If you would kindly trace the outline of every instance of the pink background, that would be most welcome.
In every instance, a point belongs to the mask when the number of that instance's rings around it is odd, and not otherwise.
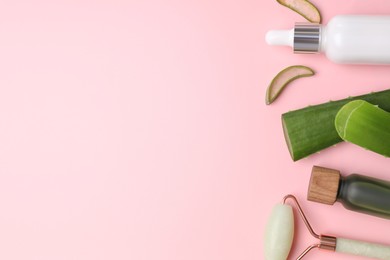
[[[390,221],[344,210],[339,204],[332,207],[307,202],[305,198],[311,168],[314,164],[340,169],[345,173],[358,172],[390,180],[389,160],[349,144],[344,143],[298,162],[292,163],[285,144],[280,123],[281,113],[309,105],[390,87],[390,67],[344,66],[333,64],[322,55],[293,55],[289,49],[267,46],[263,39],[267,30],[287,28],[304,19],[272,0],[225,1],[139,0],[70,0],[50,1],[13,0],[1,2],[0,19],[0,259],[14,260],[111,259],[122,260],[263,259],[263,233],[270,210],[286,193],[293,193],[299,198],[315,230],[319,232],[390,244]],[[333,16],[339,14],[390,14],[390,2],[386,0],[337,0],[321,1],[312,1],[320,8],[325,23]],[[293,64],[309,65],[317,72],[316,76],[295,81],[272,106],[264,106],[264,94],[269,82],[279,70]],[[293,256],[313,241],[299,220]],[[314,252],[305,259],[354,259],[358,258],[324,252]]]

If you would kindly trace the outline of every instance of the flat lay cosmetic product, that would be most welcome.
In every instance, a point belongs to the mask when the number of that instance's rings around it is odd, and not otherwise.
[[[312,23],[296,23],[294,28],[289,30],[275,30],[269,31],[266,35],[266,42],[270,45],[282,45],[292,47],[295,53],[325,53],[328,59],[336,63],[347,64],[390,64],[390,16],[358,15],[340,15],[332,18],[327,25]]]
[[[337,170],[316,166],[313,167],[308,190],[308,200],[325,204],[332,205],[337,201],[342,203],[344,207],[350,210],[390,219],[390,182],[358,174],[352,174],[348,176],[341,176],[340,172]]]
[[[390,246],[365,242],[349,239],[325,235],[318,235],[313,229],[310,224],[297,199],[292,195],[288,195],[283,198],[283,203],[278,204],[274,207],[267,224],[264,243],[265,255],[265,260],[272,260],[301,259],[310,251],[316,248],[354,255],[377,259],[390,259]],[[294,210],[287,202],[288,199],[294,202],[297,211],[312,236],[318,240],[318,243],[311,245],[306,249],[296,258],[289,256],[291,247],[294,239]]]

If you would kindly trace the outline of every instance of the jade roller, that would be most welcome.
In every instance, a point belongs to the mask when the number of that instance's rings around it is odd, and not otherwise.
[[[312,236],[320,241],[316,244],[312,244],[299,255],[295,260],[300,260],[310,251],[315,248],[323,249],[343,253],[361,256],[376,259],[390,259],[390,246],[376,244],[337,237],[324,235],[319,235],[313,230],[296,198],[292,195],[288,195],[283,198],[283,203],[277,204],[273,209],[266,228],[265,239],[265,260],[287,260],[290,252],[294,237],[294,215],[292,206],[286,203],[288,199],[292,200],[296,205],[298,212],[309,231]]]

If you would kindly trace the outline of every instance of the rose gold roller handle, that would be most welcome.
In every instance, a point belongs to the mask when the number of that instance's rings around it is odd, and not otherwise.
[[[303,258],[308,252],[315,248],[323,249],[333,251],[337,250],[336,249],[336,238],[332,236],[320,235],[317,234],[313,229],[310,224],[299,203],[295,196],[294,196],[290,194],[284,197],[283,201],[284,205],[288,199],[291,199],[295,204],[297,208],[298,212],[310,233],[311,235],[317,239],[319,239],[319,243],[311,245],[302,252],[297,258],[297,260],[299,260]]]
[[[294,202],[301,217],[306,226],[313,237],[319,239],[319,243],[311,245],[300,254],[296,259],[300,260],[310,251],[315,248],[324,249],[334,251],[341,253],[363,256],[375,259],[390,260],[390,246],[383,245],[371,243],[348,239],[342,238],[337,238],[333,236],[319,235],[315,233],[303,211],[295,196],[291,195],[286,195],[283,200],[284,205],[289,198]]]

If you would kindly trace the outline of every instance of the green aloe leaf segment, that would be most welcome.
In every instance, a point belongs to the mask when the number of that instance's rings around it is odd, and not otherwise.
[[[282,115],[282,123],[286,142],[292,158],[295,161],[308,156],[321,150],[334,145],[342,141],[334,125],[336,115],[342,106],[353,100],[364,100],[372,104],[377,105],[382,109],[386,111],[390,111],[390,89],[384,91],[372,93],[355,97],[351,97],[337,101],[333,101],[288,112]]]

